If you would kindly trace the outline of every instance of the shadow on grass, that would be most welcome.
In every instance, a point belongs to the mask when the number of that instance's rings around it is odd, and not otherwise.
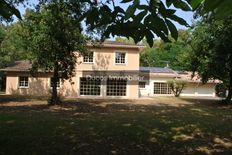
[[[152,105],[136,104],[129,100],[79,100],[77,101],[66,101],[60,106],[35,105],[27,106],[2,106],[0,109],[0,154],[95,154],[140,154],[144,155],[163,154],[224,154],[232,154],[232,125],[232,116],[231,109],[223,109],[210,106],[203,101],[197,101],[196,104],[187,104],[180,107],[168,106],[168,103],[163,106],[156,106],[164,103],[158,102]]]
[[[38,96],[22,95],[10,95],[0,94],[0,105],[2,104],[6,104],[10,102],[25,102],[35,100],[46,100],[49,98],[46,96]]]

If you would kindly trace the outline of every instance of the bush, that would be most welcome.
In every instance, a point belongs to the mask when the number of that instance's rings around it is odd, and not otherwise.
[[[168,81],[168,85],[169,85],[172,91],[175,96],[175,97],[179,97],[182,91],[185,87],[186,85],[186,81],[180,80],[170,80],[172,81]]]

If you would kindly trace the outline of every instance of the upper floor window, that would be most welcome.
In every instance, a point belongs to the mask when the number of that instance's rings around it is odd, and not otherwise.
[[[20,76],[19,79],[19,87],[23,88],[21,87],[26,88],[30,87],[29,86],[29,84],[28,80],[29,82],[28,77],[24,76]]]
[[[125,64],[126,63],[125,59],[126,61],[126,53],[122,52],[116,52],[115,59],[115,63],[118,64]]]
[[[83,62],[86,63],[93,63],[93,52],[91,51],[92,52],[86,53],[83,57]]]
[[[50,80],[50,87],[53,87],[53,79],[55,78],[51,77]],[[57,88],[61,87],[60,86],[60,79],[58,79],[56,86],[57,84]]]

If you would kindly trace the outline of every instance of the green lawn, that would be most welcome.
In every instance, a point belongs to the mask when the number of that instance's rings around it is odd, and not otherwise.
[[[48,154],[95,154],[99,155],[116,154],[134,155],[141,154],[151,155],[158,154],[174,154],[178,155],[185,154],[232,154],[232,108],[219,106],[214,100],[206,100],[163,98],[158,98],[147,101],[141,100],[134,101],[122,100],[113,100],[109,101],[99,100],[89,100],[67,101],[61,106],[56,106],[50,107],[43,104],[43,102],[35,100],[31,101],[26,99],[8,99],[0,97],[0,154],[27,154],[34,155],[39,154],[43,155]],[[176,104],[171,103],[172,101]]]

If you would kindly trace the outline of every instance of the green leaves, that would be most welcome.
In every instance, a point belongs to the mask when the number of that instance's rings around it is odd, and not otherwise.
[[[189,27],[189,24],[183,19],[175,15],[171,15],[166,18],[168,18],[175,21],[184,26]]]
[[[149,67],[165,67],[166,65],[167,64],[163,61],[169,61],[169,65],[171,69],[178,70],[183,70],[188,69],[189,64],[190,60],[189,61],[190,47],[188,43],[187,45],[187,40],[189,39],[191,35],[189,31],[187,30],[179,30],[179,37],[177,41],[168,43],[164,43],[163,41],[159,39],[155,39],[154,42],[153,48],[146,48],[142,54],[141,53],[140,61],[142,66]],[[147,39],[146,40],[148,43]]]
[[[188,1],[191,6],[193,9],[193,10],[197,9],[197,7],[205,0],[190,0]]]
[[[132,2],[134,0],[122,0],[121,3],[125,3]]]
[[[141,12],[134,17],[134,21],[137,22],[141,22],[147,14],[147,11],[143,11]]]
[[[173,4],[176,8],[182,9],[184,11],[191,11],[192,10],[187,3],[181,0],[172,0]]]
[[[169,29],[171,33],[171,35],[176,41],[178,37],[178,32],[175,26],[172,22],[167,19],[166,22]]]
[[[129,5],[129,6],[126,11],[124,19],[127,20],[132,17],[134,16],[136,10],[138,5],[139,5],[139,0],[134,0],[132,5]]]
[[[84,36],[80,32],[80,24],[77,20],[73,15],[68,4],[61,1],[54,3],[49,3],[45,5],[37,12],[33,11],[29,12],[23,21],[23,24],[27,33],[28,34],[26,38],[31,41],[28,47],[35,55],[35,59],[36,65],[33,69],[41,69],[47,71],[49,71],[57,69],[61,79],[70,79],[75,71],[75,67],[77,59],[74,51],[78,51],[83,54],[86,50],[85,46],[86,44]],[[89,23],[96,23],[92,16],[88,16]],[[102,13],[106,13],[109,8],[105,7],[101,9]],[[98,10],[95,9],[97,13],[98,16]]]
[[[231,14],[232,12],[232,1],[230,0],[188,0],[189,4],[192,6],[193,10],[200,8],[200,15],[203,16],[206,14],[212,15],[212,11],[216,18],[221,19]]]
[[[128,38],[132,37],[135,42],[139,42],[145,37],[151,47],[156,36],[157,36],[168,42],[170,41],[169,37],[173,37],[176,40],[178,36],[177,30],[173,23],[174,21],[180,24],[185,26],[189,26],[187,22],[183,19],[175,15],[176,9],[167,9],[165,5],[164,5],[162,1],[153,1],[150,3],[142,3],[141,5],[139,0],[131,1],[133,0],[124,0],[120,3],[128,3],[128,7],[124,10],[122,7],[118,6],[111,7],[107,7],[104,12],[101,11],[103,7],[109,3],[102,4],[98,7],[90,7],[90,11],[88,11],[86,23],[90,24],[91,30],[97,30],[97,32],[103,32],[101,37],[106,38],[110,36],[123,36]],[[177,8],[184,10],[191,10],[187,3],[183,0],[167,1],[168,3],[172,4]]]
[[[125,18],[124,16],[125,20],[127,20],[133,16],[136,10],[136,7],[134,5],[130,5],[127,9],[125,14]]]
[[[214,11],[217,18],[223,18],[231,14],[232,12],[232,1],[230,0],[224,0],[222,1],[218,0],[212,1],[214,2],[207,0],[205,0],[204,8],[206,12],[209,12]]]
[[[232,79],[231,74],[232,66],[231,64],[232,60],[231,53],[232,43],[231,45],[232,31],[232,17],[230,16],[220,20],[213,18],[210,20],[204,20],[196,25],[193,32],[192,31],[193,36],[191,39],[191,45],[193,53],[191,57],[191,61],[192,70],[198,72],[202,78],[202,82],[206,83],[209,80],[213,79],[217,79],[221,80],[225,83],[228,84],[229,79]]]
[[[18,10],[13,6],[9,4],[4,0],[0,0],[0,16],[4,17],[3,18],[8,20],[14,15],[20,19],[21,19],[21,16],[19,10]]]
[[[150,30],[147,30],[146,33],[146,37],[147,43],[148,43],[150,47],[152,47],[154,42],[153,40],[154,36]]]

